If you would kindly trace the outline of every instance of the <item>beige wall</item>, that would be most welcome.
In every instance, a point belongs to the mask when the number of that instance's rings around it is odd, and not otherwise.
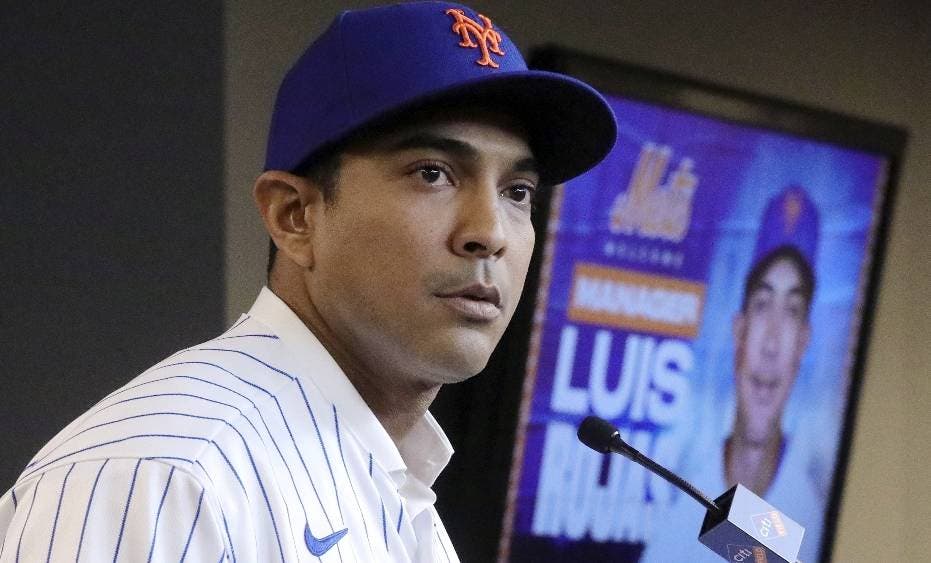
[[[931,10],[925,2],[915,1],[854,8],[803,1],[769,2],[649,2],[590,0],[584,3],[533,1],[503,3],[472,1],[473,6],[492,15],[521,48],[552,42],[651,67],[786,99],[908,127],[912,135],[900,186],[875,323],[834,560],[839,562],[921,560],[931,558],[931,536],[925,526],[931,519],[931,486],[928,482],[931,443],[931,309],[925,300],[931,293],[931,21]],[[264,278],[266,239],[249,197],[251,183],[262,166],[267,125],[277,80],[311,36],[319,34],[340,9],[369,3],[295,0],[274,2],[238,0],[227,4],[226,158],[228,318],[233,319],[247,309]]]

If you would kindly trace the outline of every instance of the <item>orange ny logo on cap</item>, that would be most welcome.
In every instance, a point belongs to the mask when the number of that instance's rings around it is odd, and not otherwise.
[[[803,209],[803,201],[797,192],[793,191],[787,195],[783,206],[784,230],[786,234],[790,234],[794,233],[798,221]]]
[[[452,31],[460,35],[461,39],[459,46],[466,48],[479,48],[483,56],[475,62],[480,65],[495,68],[499,67],[498,63],[491,59],[490,53],[501,55],[505,54],[501,49],[499,44],[501,39],[500,34],[494,30],[490,19],[483,15],[478,15],[483,25],[468,17],[459,9],[448,9],[445,13],[452,16],[455,20],[452,26]],[[477,42],[473,42],[473,36]]]

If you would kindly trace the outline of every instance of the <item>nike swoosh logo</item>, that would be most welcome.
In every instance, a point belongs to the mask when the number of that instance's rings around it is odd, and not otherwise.
[[[323,555],[345,536],[348,532],[348,527],[321,538],[315,537],[310,530],[308,523],[304,531],[305,542],[311,554],[318,557]]]

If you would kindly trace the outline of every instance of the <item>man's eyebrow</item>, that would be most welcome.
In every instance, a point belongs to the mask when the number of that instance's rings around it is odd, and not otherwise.
[[[751,295],[758,292],[763,291],[773,293],[774,289],[772,285],[763,280],[759,280],[751,287],[748,293]]]
[[[433,134],[420,132],[404,137],[396,142],[389,145],[388,151],[392,152],[396,152],[413,149],[421,149],[426,148],[454,154],[458,156],[474,160],[478,158],[479,152],[474,146],[466,142],[456,139]]]
[[[452,154],[464,159],[475,160],[479,159],[479,150],[469,143],[458,139],[422,132],[407,136],[388,146],[388,151],[393,152],[414,149],[431,149]],[[514,171],[539,173],[539,165],[534,157],[526,157],[517,161],[513,167]]]
[[[765,291],[771,293],[775,293],[775,288],[765,281],[761,280],[756,283],[750,291],[751,294],[760,291]],[[788,295],[797,295],[804,296],[805,292],[801,284],[797,284],[789,288]]]
[[[514,170],[520,172],[526,172],[533,173],[539,175],[539,165],[536,159],[532,157],[527,157],[518,161],[514,166]]]
[[[803,297],[805,296],[805,292],[801,285],[800,284],[792,287],[789,291],[789,295],[794,296],[799,296]]]

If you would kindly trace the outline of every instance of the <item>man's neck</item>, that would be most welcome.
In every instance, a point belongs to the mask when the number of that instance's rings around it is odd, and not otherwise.
[[[415,425],[421,421],[438,393],[440,386],[428,387],[420,387],[386,384],[386,381],[398,383],[406,380],[384,373],[374,374],[367,370],[356,370],[350,365],[344,365],[335,353],[334,358],[396,445],[400,445],[401,441]]]
[[[412,383],[413,379],[399,374],[388,373],[386,369],[373,369],[360,360],[358,354],[351,354],[329,329],[306,292],[301,288],[275,282],[274,277],[269,285],[271,290],[288,305],[327,350],[385,429],[395,444],[399,445],[408,432],[422,419],[438,393],[440,386],[425,386]]]
[[[778,467],[782,442],[781,432],[774,431],[763,442],[754,442],[736,430],[727,440],[725,445],[724,460],[725,481],[729,486],[739,482],[760,496],[764,495],[774,480]]]

